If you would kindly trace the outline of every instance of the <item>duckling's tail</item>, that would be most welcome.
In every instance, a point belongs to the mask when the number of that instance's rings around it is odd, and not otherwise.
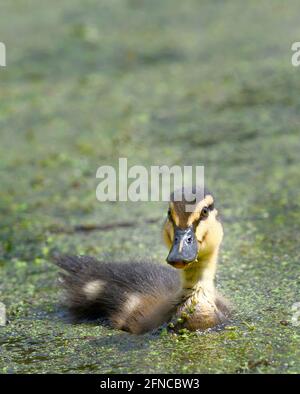
[[[86,319],[105,318],[111,323],[113,327],[134,333],[143,333],[159,326],[169,320],[178,301],[177,296],[181,284],[176,270],[170,267],[148,262],[144,263],[137,262],[117,263],[100,262],[89,256],[61,256],[55,258],[55,264],[64,270],[60,275],[60,281],[66,292],[66,303],[72,316],[77,319]]]

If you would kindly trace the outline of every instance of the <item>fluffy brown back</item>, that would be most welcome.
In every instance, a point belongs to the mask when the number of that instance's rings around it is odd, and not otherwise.
[[[55,263],[65,271],[60,274],[60,281],[65,290],[66,296],[66,304],[74,319],[91,319],[104,318],[108,320],[113,327],[134,333],[142,333],[154,329],[169,320],[178,301],[177,294],[180,287],[180,281],[177,271],[170,267],[154,263],[126,262],[118,263],[101,262],[91,257],[85,256],[61,256],[55,258]]]

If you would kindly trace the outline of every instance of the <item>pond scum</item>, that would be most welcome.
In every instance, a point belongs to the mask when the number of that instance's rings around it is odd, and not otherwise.
[[[80,0],[61,0],[57,6],[33,0],[29,2],[3,2],[0,17],[0,41],[6,43],[7,65],[0,68],[0,164],[1,180],[0,203],[0,301],[6,305],[7,324],[0,327],[0,372],[5,373],[142,373],[276,373],[300,373],[300,335],[293,305],[300,302],[299,251],[299,141],[300,69],[291,64],[291,44],[299,40],[298,1],[291,0],[281,3],[255,0],[246,5],[242,2],[178,1],[91,0],[88,7]],[[221,249],[217,282],[234,307],[233,319],[225,329],[172,335],[163,329],[157,334],[133,335],[98,324],[70,324],[62,306],[56,278],[59,270],[50,262],[53,254],[85,254],[112,261],[134,261],[146,258],[165,265],[166,252],[159,234],[167,203],[143,202],[99,202],[95,197],[97,168],[102,165],[117,166],[119,157],[127,157],[131,165],[204,165],[206,185],[214,190],[224,229],[224,241]]]

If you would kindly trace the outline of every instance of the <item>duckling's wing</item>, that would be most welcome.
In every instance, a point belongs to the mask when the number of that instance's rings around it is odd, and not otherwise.
[[[96,318],[101,317],[108,318],[115,327],[138,333],[147,331],[158,326],[168,319],[170,314],[177,302],[176,295],[180,286],[179,277],[176,270],[170,267],[148,262],[132,262],[116,263],[100,262],[89,256],[62,256],[55,259],[55,263],[65,271],[60,277],[62,284],[66,291],[66,300],[70,311],[75,318]]]

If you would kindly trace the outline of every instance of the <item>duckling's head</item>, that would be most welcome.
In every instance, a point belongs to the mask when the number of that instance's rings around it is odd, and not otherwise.
[[[210,258],[213,254],[217,252],[222,241],[223,235],[223,231],[222,224],[218,221],[217,216],[218,212],[215,207],[213,195],[206,190],[202,191],[202,196],[199,200],[197,196],[201,195],[196,188],[185,188],[180,191],[176,191],[171,195],[167,218],[165,222],[163,232],[165,241],[170,250],[166,261],[175,268],[185,269],[192,263],[196,263]]]

